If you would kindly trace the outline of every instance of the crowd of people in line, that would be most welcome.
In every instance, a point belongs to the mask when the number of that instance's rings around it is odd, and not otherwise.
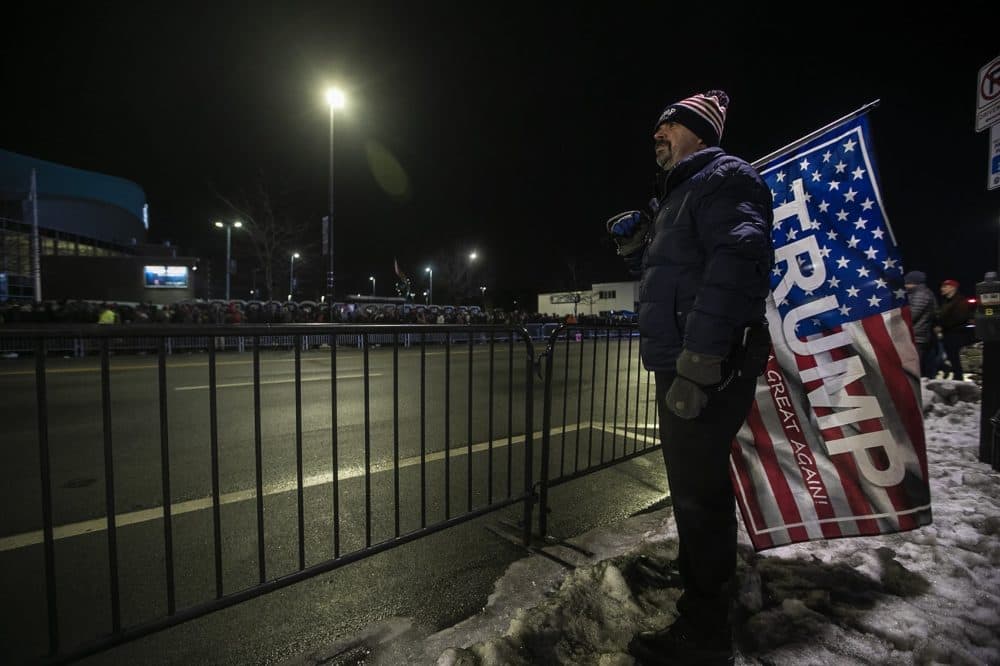
[[[936,378],[940,372],[946,378],[962,380],[964,376],[960,349],[972,342],[968,325],[974,313],[968,298],[960,292],[960,283],[953,279],[946,279],[939,285],[940,301],[927,284],[927,276],[923,271],[913,270],[904,275],[904,282],[911,311],[912,325],[923,377]]]
[[[121,303],[90,301],[46,301],[39,305],[9,302],[0,304],[0,324],[164,324],[272,324],[317,323],[382,324],[516,325],[546,323],[585,323],[600,324],[630,322],[634,316],[629,313],[581,316],[531,313],[519,310],[485,309],[475,306],[466,306],[377,303],[334,303],[332,309],[325,304],[311,301],[297,302],[219,301],[187,301],[162,305],[150,303]]]

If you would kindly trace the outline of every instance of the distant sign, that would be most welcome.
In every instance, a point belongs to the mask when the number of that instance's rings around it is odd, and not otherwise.
[[[977,82],[977,97],[976,132],[981,131],[1000,122],[1000,55],[980,70]]]
[[[187,288],[188,284],[188,268],[185,266],[144,266],[145,287],[150,288]]]
[[[988,190],[1000,189],[1000,124],[995,124],[990,127],[990,154],[988,172]]]

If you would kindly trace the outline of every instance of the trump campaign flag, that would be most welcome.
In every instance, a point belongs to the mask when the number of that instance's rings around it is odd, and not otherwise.
[[[918,367],[898,248],[883,206],[866,116],[863,109],[754,164],[772,191],[774,202],[773,236],[775,256],[767,314],[773,347],[765,374],[758,380],[754,404],[732,447],[731,471],[739,505],[753,545],[758,550],[809,540],[891,533],[913,529],[932,521]]]

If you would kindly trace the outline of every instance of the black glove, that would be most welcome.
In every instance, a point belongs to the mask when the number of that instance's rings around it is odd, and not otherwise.
[[[631,254],[641,248],[645,242],[648,231],[651,224],[649,217],[643,211],[633,210],[615,215],[606,222],[607,231],[611,234],[618,247],[618,254],[624,256]]]
[[[722,367],[723,357],[693,352],[684,349],[676,362],[677,374],[666,395],[666,407],[680,418],[692,419],[698,416],[707,404],[708,396],[704,389],[722,382]]]

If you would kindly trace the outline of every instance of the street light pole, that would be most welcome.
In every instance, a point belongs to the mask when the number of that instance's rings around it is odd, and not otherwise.
[[[374,276],[370,276],[369,279],[371,281],[372,285],[372,296],[376,296],[376,280]]]
[[[343,92],[336,88],[327,89],[326,97],[329,108],[329,170],[328,193],[328,226],[327,231],[328,245],[327,249],[329,254],[328,261],[327,288],[329,307],[333,307],[335,287],[334,266],[334,122],[335,110],[345,106],[345,98]]]
[[[428,304],[433,304],[433,271],[431,267],[426,267],[425,270],[429,275],[429,295]]]
[[[226,278],[225,285],[225,299],[228,303],[230,299],[231,256],[231,231],[232,227],[241,228],[243,222],[237,221],[231,223],[227,222],[215,221],[215,226],[219,228],[225,228],[226,232],[226,261],[225,272]]]
[[[289,296],[289,300],[292,300],[294,292],[294,263],[295,259],[300,257],[299,253],[296,252],[291,255],[290,260],[290,281]]]
[[[228,304],[230,298],[231,274],[231,225],[225,225],[226,233],[226,243],[225,286],[225,299]]]

